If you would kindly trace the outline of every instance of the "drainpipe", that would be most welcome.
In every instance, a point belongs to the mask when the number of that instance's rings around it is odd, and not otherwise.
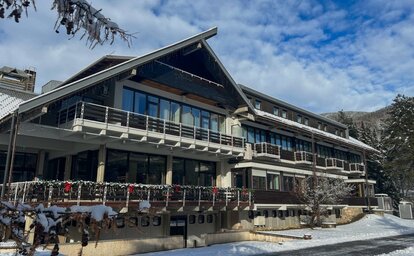
[[[10,129],[9,141],[6,159],[6,163],[4,171],[4,177],[1,192],[1,199],[3,200],[5,195],[6,183],[8,182],[9,178],[9,174],[11,158],[13,148],[12,145],[14,141],[14,139],[16,124],[17,113],[15,111],[12,115],[12,121]]]
[[[363,154],[364,159],[365,175],[365,192],[366,204],[369,214],[371,211],[371,206],[369,198],[369,190],[368,175],[368,171],[366,157],[366,152],[364,149]]]

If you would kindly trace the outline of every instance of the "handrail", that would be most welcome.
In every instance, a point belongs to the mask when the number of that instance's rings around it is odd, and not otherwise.
[[[245,144],[245,138],[231,135],[209,129],[185,124],[150,116],[106,106],[87,102],[79,101],[59,111],[58,120],[58,126],[63,123],[65,123],[75,118],[94,120],[95,119],[106,124],[113,122],[120,122],[122,126],[131,127],[131,119],[134,119],[146,126],[141,129],[149,130],[153,129],[157,132],[164,133],[164,135],[167,131],[171,132],[176,129],[178,134],[177,135],[181,137],[186,137],[203,140],[224,145],[229,145],[233,147],[237,147],[244,148]],[[74,108],[74,113],[73,118],[70,119],[67,117],[72,108]],[[96,111],[95,116],[89,117],[88,111],[91,112]],[[61,120],[61,114],[65,114],[66,111],[66,120]]]

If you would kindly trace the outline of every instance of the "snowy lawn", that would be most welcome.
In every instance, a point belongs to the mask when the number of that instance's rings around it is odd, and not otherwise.
[[[386,215],[382,217],[375,215],[369,215],[356,222],[347,225],[337,226],[337,228],[310,230],[312,229],[300,229],[283,231],[267,232],[278,234],[298,236],[302,236],[305,234],[312,234],[312,240],[297,240],[286,242],[282,244],[278,244],[265,242],[257,242],[251,241],[214,245],[208,247],[192,249],[183,249],[145,254],[146,256],[152,255],[156,256],[165,255],[206,255],[210,256],[215,255],[250,255],[259,254],[282,251],[299,249],[323,245],[340,243],[349,241],[364,240],[376,238],[400,235],[414,233],[414,220],[404,220],[391,215]],[[401,250],[400,254],[390,254],[393,255],[412,255],[414,249],[407,248],[409,254],[403,254],[405,250]]]

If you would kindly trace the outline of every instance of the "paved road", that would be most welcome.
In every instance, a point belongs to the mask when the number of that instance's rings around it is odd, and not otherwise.
[[[324,256],[345,255],[366,256],[375,255],[392,252],[393,251],[407,248],[414,245],[414,234],[406,235],[390,237],[368,240],[348,242],[337,244],[328,245],[308,248],[304,249],[281,252],[269,254],[265,255],[286,256],[306,256],[311,255]]]

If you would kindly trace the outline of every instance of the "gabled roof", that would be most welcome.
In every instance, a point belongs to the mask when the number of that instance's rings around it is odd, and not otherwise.
[[[314,118],[334,125],[345,129],[349,128],[347,126],[341,123],[325,117],[311,112],[307,110],[298,107],[290,104],[281,100],[277,99],[246,86],[241,84],[239,84],[243,91],[252,94],[269,101],[270,102],[281,106],[285,106],[287,108],[291,109],[300,113],[302,113]]]
[[[182,48],[201,41],[209,48],[207,44],[203,41],[217,34],[217,28],[213,28],[206,31],[155,51],[144,55],[127,60],[117,65],[108,68],[64,85],[49,92],[45,93],[23,103],[19,107],[19,113],[23,113],[33,109],[47,104],[51,102],[62,98],[69,94],[82,90],[97,84],[105,80],[137,67],[144,64],[173,52]],[[216,57],[217,62],[219,63],[226,74],[232,85],[235,89],[246,102],[250,106],[245,96],[240,89],[227,72]],[[92,66],[90,66],[82,71],[85,71]]]
[[[2,66],[4,67],[0,68],[0,73],[2,73],[10,75],[10,74],[13,75],[17,75],[21,77],[25,77],[25,78],[29,77],[27,73],[22,70],[21,70],[14,68],[6,66]]]
[[[0,83],[0,119],[4,118],[6,116],[18,108],[19,104],[36,96],[36,94],[32,93],[33,92],[18,90],[19,89],[10,88],[10,86],[4,85]]]

